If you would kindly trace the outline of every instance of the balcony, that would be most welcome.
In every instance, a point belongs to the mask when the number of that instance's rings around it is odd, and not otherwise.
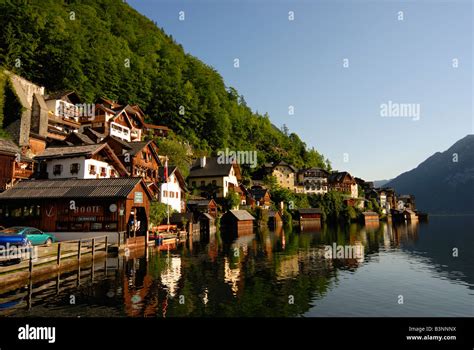
[[[27,169],[15,168],[14,171],[14,178],[21,179],[26,179],[30,178],[33,174],[33,170],[31,169]]]

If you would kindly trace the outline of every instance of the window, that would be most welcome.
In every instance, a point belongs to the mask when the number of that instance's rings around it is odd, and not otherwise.
[[[176,192],[176,198],[179,198],[179,192]]]
[[[77,174],[79,172],[80,168],[80,164],[78,163],[74,163],[70,165],[70,173],[73,174]]]
[[[116,177],[116,171],[113,169],[111,169],[110,172],[110,177]]]
[[[174,198],[174,192],[170,191],[170,198]]]
[[[142,160],[143,158],[146,162],[148,159],[147,154],[144,150],[142,153]]]
[[[163,191],[163,197],[168,197],[168,191]]]
[[[56,164],[55,166],[54,164],[53,170],[53,174],[56,175],[60,175],[62,172],[62,168],[63,168],[62,164]]]
[[[107,172],[105,167],[101,167],[100,170],[100,176],[105,177],[107,176]]]
[[[95,175],[96,173],[96,169],[95,165],[89,165],[89,174],[91,175]]]

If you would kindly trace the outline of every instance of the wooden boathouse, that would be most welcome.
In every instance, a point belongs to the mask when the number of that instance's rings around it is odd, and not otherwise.
[[[128,232],[127,237],[134,236],[145,236],[148,226],[149,209],[152,196],[142,178],[109,178],[105,179],[90,179],[26,180],[21,182],[0,194],[0,222],[7,226],[19,225],[36,227],[47,232]]]
[[[304,230],[321,229],[321,221],[322,213],[321,209],[317,208],[305,208],[301,209],[298,209],[297,212],[300,224],[300,229]]]
[[[245,210],[230,210],[221,217],[222,231],[224,235],[232,236],[233,237],[237,236],[237,237],[250,234],[253,234],[253,227],[255,219],[250,213]]]

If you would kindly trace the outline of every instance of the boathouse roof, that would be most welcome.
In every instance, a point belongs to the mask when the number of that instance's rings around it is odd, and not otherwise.
[[[322,213],[321,209],[317,208],[302,208],[297,211],[301,214],[320,214]]]
[[[238,221],[255,220],[255,219],[250,213],[245,210],[230,210],[230,211],[225,214],[231,213]]]
[[[86,199],[125,198],[132,192],[136,185],[142,182],[145,192],[151,198],[149,191],[141,178],[110,178],[106,179],[68,179],[30,180],[22,181],[4,192],[0,193],[0,200],[13,199],[29,199],[33,198],[37,199],[44,198],[59,199],[57,198],[78,199]]]

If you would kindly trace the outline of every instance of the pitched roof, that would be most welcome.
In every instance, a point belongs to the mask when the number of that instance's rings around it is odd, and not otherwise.
[[[153,142],[150,140],[148,141],[131,142],[127,142],[128,146],[130,147],[130,151],[129,153],[133,156],[137,154],[139,152],[150,143]]]
[[[213,218],[210,214],[206,213],[201,213],[200,218],[203,217],[207,218],[207,219],[212,221],[215,220],[214,217]]]
[[[348,175],[353,181],[354,179],[348,172],[344,171],[342,172],[334,172],[329,175],[328,180],[330,182],[342,182],[344,178],[344,177]]]
[[[188,178],[202,177],[221,176],[225,176],[229,175],[230,171],[234,164],[218,164],[218,157],[206,157],[206,163],[204,167],[200,167],[200,159],[197,159],[193,164],[190,171]]]
[[[18,153],[20,153],[20,149],[13,141],[5,139],[0,139],[0,152],[2,153],[6,153],[14,155]]]
[[[204,206],[208,206],[212,199],[199,199],[195,200],[189,200],[187,201],[187,205],[191,205]]]
[[[76,133],[72,133],[67,136],[65,140],[67,142],[72,142],[72,144],[75,144],[74,138],[75,138],[80,142],[83,144],[93,144],[97,143],[95,142],[88,136],[82,133],[78,132]]]
[[[81,103],[80,98],[75,91],[67,90],[66,91],[62,90],[64,91],[60,91],[52,93],[51,93],[45,96],[45,100],[66,100],[72,104],[77,103]]]
[[[0,139],[0,154],[4,154],[8,155],[15,156],[20,153],[20,159],[23,161],[33,161],[32,159],[25,156],[21,154],[21,150],[20,149],[13,141],[5,139]]]
[[[320,214],[322,213],[321,209],[317,208],[303,208],[296,210],[301,214],[315,214],[319,213]]]
[[[264,197],[268,191],[266,188],[256,187],[252,187],[250,190],[250,192],[252,196],[255,200],[259,200],[264,198]]]
[[[238,221],[252,220],[256,220],[255,219],[250,213],[245,210],[231,210],[227,213],[233,214],[232,215],[237,218]]]
[[[151,195],[144,184],[141,178],[111,178],[107,179],[68,179],[30,180],[22,181],[0,194],[0,200],[9,199],[48,198],[66,198],[70,199],[91,198],[99,199],[106,198],[123,198],[127,197],[137,184],[141,182],[146,193],[151,199]]]
[[[85,155],[83,156],[94,154],[104,147],[104,144],[92,144],[90,145],[68,146],[53,147],[49,147],[44,150],[41,154],[35,157],[39,159],[54,158],[65,158],[74,156],[78,156]]]
[[[92,139],[96,139],[93,141],[98,142],[99,139],[100,140],[104,139],[107,136],[104,134],[100,133],[95,130],[91,128],[85,128],[83,132],[84,134],[88,134],[87,136]]]

